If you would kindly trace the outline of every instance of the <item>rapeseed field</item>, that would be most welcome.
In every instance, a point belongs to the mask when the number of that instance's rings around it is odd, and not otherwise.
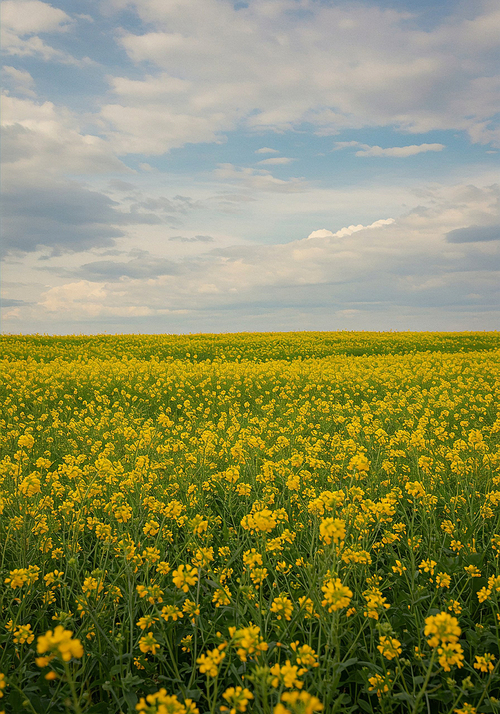
[[[0,655],[0,706],[6,713],[201,714],[250,712],[269,714],[384,712],[471,714],[500,712],[500,333],[359,333],[341,332],[166,336],[146,335],[80,337],[10,336],[1,337],[0,572],[1,586]]]

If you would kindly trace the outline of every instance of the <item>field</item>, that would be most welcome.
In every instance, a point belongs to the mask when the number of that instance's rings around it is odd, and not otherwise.
[[[191,714],[254,712],[260,714],[389,712],[466,714],[500,712],[500,333],[363,333],[359,332],[165,336],[1,337],[0,536],[1,569],[0,706],[5,712]]]

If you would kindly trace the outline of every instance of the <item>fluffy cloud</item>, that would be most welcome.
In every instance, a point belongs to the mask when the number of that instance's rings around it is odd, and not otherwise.
[[[82,133],[77,118],[64,107],[58,107],[51,102],[40,102],[35,99],[4,96],[2,100],[2,176],[4,201],[3,252],[31,252],[45,245],[55,253],[76,251],[113,245],[115,239],[125,234],[118,226],[129,223],[160,221],[158,217],[138,211],[128,216],[116,210],[118,204],[103,194],[66,177],[80,174],[131,173],[129,169],[114,155],[106,141],[98,136]]]
[[[2,22],[3,28],[11,31],[20,36],[31,35],[37,34],[41,32],[49,32],[60,31],[66,29],[71,21],[71,18],[63,11],[39,0],[4,0],[2,3]]]
[[[354,233],[363,230],[378,228],[386,225],[390,225],[396,221],[392,218],[380,219],[367,226],[361,224],[344,227],[334,233],[326,229],[320,229],[312,232],[306,239],[309,240],[319,238],[335,238],[333,237],[341,238],[352,235]]]
[[[500,15],[497,4],[491,0],[464,4],[431,29],[420,30],[409,13],[360,4],[332,5],[308,2],[255,0],[237,10],[229,0],[204,0],[202,8],[197,0],[163,3],[152,0],[130,1],[143,21],[144,31],[123,33],[120,40],[132,61],[158,70],[142,79],[114,78],[110,81],[118,102],[104,105],[102,115],[109,125],[109,134],[118,150],[159,153],[187,142],[213,141],[222,133],[240,125],[256,129],[286,130],[307,121],[321,133],[334,133],[346,127],[391,125],[408,132],[424,132],[434,129],[455,129],[468,131],[474,142],[500,141],[494,122],[500,79],[495,51],[500,33]],[[387,155],[399,156],[398,149],[418,153],[413,147],[392,147]],[[108,4],[118,9],[123,4],[112,0]],[[370,146],[374,153],[385,150]]]
[[[42,40],[38,34],[63,32],[69,29],[73,22],[72,18],[64,11],[40,0],[2,0],[2,25],[1,36],[2,50],[8,54],[22,57],[33,56],[46,60],[53,60],[74,65],[87,64],[91,61],[87,57],[80,62],[67,53],[56,49]]]
[[[16,176],[27,176],[36,173],[58,175],[65,173],[78,174],[89,174],[130,171],[114,154],[107,142],[98,136],[82,133],[77,118],[64,107],[59,107],[48,101],[42,102],[5,95],[2,99],[2,129],[3,141],[2,160]]]
[[[151,314],[152,310],[146,306],[128,305],[123,305],[123,294],[118,291],[111,293],[106,289],[104,284],[95,283],[84,280],[75,282],[52,288],[46,293],[40,304],[50,313],[79,314],[89,318],[97,317],[104,313],[109,316],[130,317],[143,317]],[[112,304],[108,303],[109,298]]]

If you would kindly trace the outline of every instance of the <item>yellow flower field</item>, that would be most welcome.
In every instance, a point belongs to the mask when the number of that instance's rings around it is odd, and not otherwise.
[[[80,337],[8,336],[1,338],[0,544],[1,548],[0,707],[4,712],[190,714],[253,712],[263,714],[382,712],[485,714],[500,712],[500,333],[331,333],[327,332],[180,336],[146,335]]]

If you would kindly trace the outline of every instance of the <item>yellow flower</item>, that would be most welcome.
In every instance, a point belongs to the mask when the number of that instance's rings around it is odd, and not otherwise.
[[[372,675],[374,676],[368,678],[369,685],[369,691],[375,691],[378,697],[381,698],[385,694],[389,692],[390,686],[392,684],[392,680],[390,678],[390,672],[387,672],[385,676],[378,674]]]
[[[292,620],[291,619],[291,615],[293,611],[293,605],[292,601],[288,598],[286,593],[281,593],[279,597],[274,598],[273,602],[270,608],[270,611],[276,614],[277,619],[280,620],[283,618],[288,621]]]
[[[19,486],[19,490],[24,496],[30,497],[41,492],[41,481],[38,474],[35,472],[26,477],[20,482]]]
[[[180,564],[178,569],[173,571],[172,576],[173,581],[177,588],[182,589],[186,594],[188,591],[190,586],[195,585],[198,579],[197,571],[193,566]]]
[[[326,518],[320,524],[319,528],[321,540],[328,545],[332,543],[337,544],[345,538],[346,530],[344,521],[340,519]]]
[[[164,561],[160,561],[156,569],[156,572],[161,574],[163,575],[167,575],[171,570],[170,564],[168,562]]]
[[[40,570],[38,566],[30,566],[27,568],[13,570],[9,572],[10,577],[5,579],[5,583],[10,585],[11,588],[23,587],[26,584],[30,585],[38,580]]]
[[[437,648],[439,664],[443,667],[444,671],[450,671],[452,666],[456,666],[460,668],[463,666],[463,659],[464,659],[462,647],[458,643],[448,642]]]
[[[163,688],[157,692],[141,698],[136,706],[136,710],[145,714],[200,714],[193,701],[187,698],[183,705],[178,699],[176,695],[168,695],[166,690]]]
[[[451,599],[447,604],[448,610],[458,615],[461,614],[463,608],[462,607],[460,603],[456,600]]]
[[[433,575],[434,573],[435,568],[437,564],[436,561],[432,560],[433,559],[429,559],[427,560],[423,560],[419,566],[419,570],[430,574]]]
[[[348,466],[348,470],[352,471],[354,470],[360,472],[369,472],[370,462],[364,454],[360,453],[352,457],[350,461]]]
[[[34,439],[32,435],[30,434],[25,434],[21,436],[20,436],[17,443],[18,443],[18,447],[21,448],[32,449],[34,445]]]
[[[473,565],[469,565],[469,566],[464,567],[465,572],[471,577],[481,577],[481,572],[477,567]]]
[[[487,600],[490,596],[492,591],[488,587],[484,586],[477,592],[477,596],[480,603],[481,603]]]
[[[161,611],[161,615],[164,620],[168,622],[169,618],[176,622],[178,619],[183,617],[183,613],[176,606],[172,605],[168,605],[163,607]]]
[[[216,677],[219,672],[219,668],[226,655],[224,651],[222,651],[218,648],[214,648],[213,650],[208,650],[206,654],[203,654],[196,660],[201,673],[205,673],[211,677]]]
[[[18,644],[22,644],[26,643],[30,644],[34,639],[34,635],[31,629],[31,624],[26,625],[22,626],[15,630],[13,638],[14,643]]]
[[[198,514],[189,522],[189,525],[193,534],[200,536],[207,531],[209,525],[208,521],[204,519],[202,515]]]
[[[191,562],[197,568],[205,567],[214,560],[213,549],[212,547],[208,548],[198,548]]]
[[[494,655],[486,652],[483,656],[475,656],[476,661],[473,666],[476,669],[484,673],[492,672],[494,669],[494,665],[493,663],[496,659]]]
[[[377,648],[382,655],[387,659],[391,660],[401,654],[402,651],[401,646],[401,642],[395,638],[385,637],[387,636],[380,636],[380,642]]]
[[[292,649],[296,654],[296,661],[304,669],[298,674],[301,674],[308,669],[319,666],[318,660],[318,656],[315,651],[307,644],[300,646],[298,640],[290,644]]]
[[[245,712],[250,699],[253,699],[253,694],[247,688],[237,687],[229,687],[222,695],[224,699],[228,702],[229,707],[223,706],[219,707],[221,711],[229,712],[229,714],[237,714],[237,712]]]
[[[260,628],[255,625],[251,624],[244,628],[238,629],[235,627],[229,627],[229,635],[237,649],[237,654],[242,662],[246,662],[249,657],[257,656],[262,652],[268,650],[268,644],[264,641],[260,635]]]
[[[321,605],[328,608],[328,612],[332,612],[337,611],[348,606],[353,595],[352,591],[347,586],[343,585],[339,578],[326,578],[321,589],[325,595]]]
[[[5,674],[1,673],[0,674],[0,698],[4,697],[4,693],[3,691],[6,687],[7,686],[7,682]]]
[[[214,593],[212,600],[216,608],[229,605],[231,601],[230,598],[230,592],[228,588],[222,589],[217,589]]]
[[[152,537],[157,535],[160,529],[160,524],[156,521],[152,520],[147,522],[146,522],[143,528],[143,531],[146,536],[152,536]]]
[[[137,585],[136,590],[140,598],[146,598],[150,604],[161,603],[163,602],[163,592],[158,584],[153,583],[149,586]]]
[[[255,512],[244,517],[241,522],[241,526],[245,529],[250,531],[271,532],[276,527],[277,523],[275,516],[271,510],[267,509],[263,509],[263,510]]]
[[[187,598],[183,605],[183,612],[187,614],[190,618],[193,625],[195,622],[195,618],[200,615],[200,607],[193,601]]]
[[[372,587],[362,593],[366,601],[366,608],[364,611],[364,616],[378,621],[380,613],[383,609],[388,609],[389,605],[379,589],[376,587]]]
[[[451,577],[450,575],[446,573],[441,572],[437,574],[436,579],[436,588],[449,588],[451,581]]]
[[[83,657],[83,649],[79,639],[73,639],[73,632],[66,630],[60,624],[53,630],[47,631],[45,635],[39,636],[37,642],[37,650],[38,654],[42,654],[48,653],[46,657],[38,658],[37,661],[38,666],[46,666],[45,660],[50,661],[53,657],[58,656],[65,662],[69,662],[72,657],[79,658]],[[39,664],[42,660],[44,664]]]
[[[311,619],[314,617],[319,617],[314,608],[314,604],[312,600],[305,596],[301,596],[298,600],[299,607],[303,614],[305,619]]]
[[[146,615],[148,616],[141,617],[136,624],[141,630],[145,630],[146,628],[151,627],[156,623],[154,622],[158,622],[158,618],[156,618],[150,615]]]
[[[398,560],[396,560],[396,565],[392,567],[393,572],[398,574],[403,576],[403,572],[407,570],[406,566],[405,566]]]
[[[294,687],[301,689],[303,686],[303,682],[298,679],[299,667],[291,664],[290,660],[286,660],[285,664],[281,666],[277,663],[271,668],[270,673],[273,678],[271,681],[272,686],[276,688],[283,686],[290,689]]]
[[[460,709],[456,709],[453,711],[457,714],[476,714],[476,708],[468,703],[464,703],[462,708]]]
[[[151,652],[154,656],[160,648],[159,644],[154,637],[152,632],[148,632],[148,634],[140,638],[139,643],[139,647],[141,651],[145,654]]]
[[[304,691],[294,691],[290,692],[284,692],[281,697],[282,702],[286,703],[286,707],[280,702],[274,709],[274,714],[313,714],[317,712],[323,711],[324,707],[320,700],[316,697]]]
[[[268,574],[268,570],[263,567],[254,567],[250,572],[250,577],[256,588],[265,580]]]
[[[426,618],[424,632],[425,636],[431,636],[427,643],[434,648],[440,644],[449,643],[456,643],[461,633],[461,629],[458,624],[458,620],[445,612]]]
[[[61,581],[65,573],[57,570],[53,571],[48,573],[43,578],[47,587],[48,587],[56,583],[60,586]]]

